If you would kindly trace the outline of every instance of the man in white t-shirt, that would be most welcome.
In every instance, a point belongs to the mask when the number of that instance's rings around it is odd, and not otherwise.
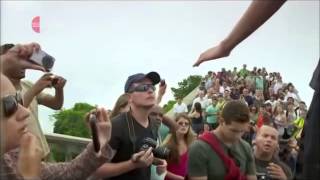
[[[223,82],[222,86],[220,86],[219,93],[224,94],[225,90],[228,90],[230,93],[231,89],[227,84],[226,82]]]
[[[175,116],[178,114],[183,113],[187,113],[188,111],[188,109],[185,103],[183,103],[181,98],[177,98],[176,101],[178,102],[174,105],[173,109]]]
[[[209,105],[208,100],[205,96],[205,92],[202,90],[200,90],[199,93],[199,97],[195,98],[193,101],[193,103],[191,111],[193,110],[194,106],[195,103],[198,102],[201,104],[202,109],[207,109],[205,108]]]
[[[299,98],[298,92],[294,87],[292,83],[289,83],[287,87],[288,87],[288,91],[285,97],[285,100],[286,102],[289,97],[295,98],[293,99],[299,102],[301,101],[300,96]]]

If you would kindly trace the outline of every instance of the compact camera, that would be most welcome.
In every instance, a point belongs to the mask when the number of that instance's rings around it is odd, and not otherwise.
[[[270,176],[266,173],[256,173],[257,179],[258,180],[271,180]]]
[[[30,58],[31,61],[43,67],[46,71],[50,72],[52,70],[55,60],[55,58],[48,54],[44,51],[42,50],[37,51],[33,52],[32,56]]]

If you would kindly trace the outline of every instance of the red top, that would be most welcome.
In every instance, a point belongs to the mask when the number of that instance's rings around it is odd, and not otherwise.
[[[260,128],[264,123],[264,121],[262,113],[259,113],[257,121],[257,127]]]
[[[188,151],[185,152],[185,153],[180,156],[180,160],[179,163],[169,164],[168,163],[167,170],[174,174],[185,177],[187,174],[188,155]],[[166,176],[165,179],[166,180],[172,180]]]

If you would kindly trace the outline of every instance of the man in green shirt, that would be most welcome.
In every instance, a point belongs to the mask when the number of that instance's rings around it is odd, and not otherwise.
[[[212,97],[212,102],[206,109],[206,118],[207,122],[209,125],[211,129],[215,129],[218,125],[217,117],[219,109],[216,107],[217,101],[217,97]]]
[[[247,106],[240,101],[229,101],[224,107],[221,113],[221,116],[219,120],[219,126],[214,130],[210,132],[217,140],[225,155],[232,159],[243,176],[245,176],[249,180],[256,180],[256,175],[253,154],[250,145],[240,138],[249,124],[249,110]],[[189,150],[188,175],[190,180],[223,180],[228,173],[230,167],[226,167],[223,160],[218,154],[207,142],[201,140],[197,140],[190,146]]]
[[[246,78],[247,75],[249,75],[249,71],[245,68],[247,68],[247,65],[245,64],[243,64],[243,68],[239,71],[238,75],[243,78]]]

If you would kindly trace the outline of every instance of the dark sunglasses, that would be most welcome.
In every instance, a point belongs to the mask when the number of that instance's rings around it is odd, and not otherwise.
[[[145,92],[149,90],[150,89],[154,92],[156,88],[155,87],[154,85],[150,84],[141,84],[139,85],[134,87],[129,90],[129,93],[136,92]]]
[[[15,113],[18,109],[18,104],[24,105],[23,104],[23,100],[20,93],[18,92],[14,95],[10,95],[6,96],[1,99],[1,103],[3,104],[3,109],[4,115],[5,117],[9,117]]]

